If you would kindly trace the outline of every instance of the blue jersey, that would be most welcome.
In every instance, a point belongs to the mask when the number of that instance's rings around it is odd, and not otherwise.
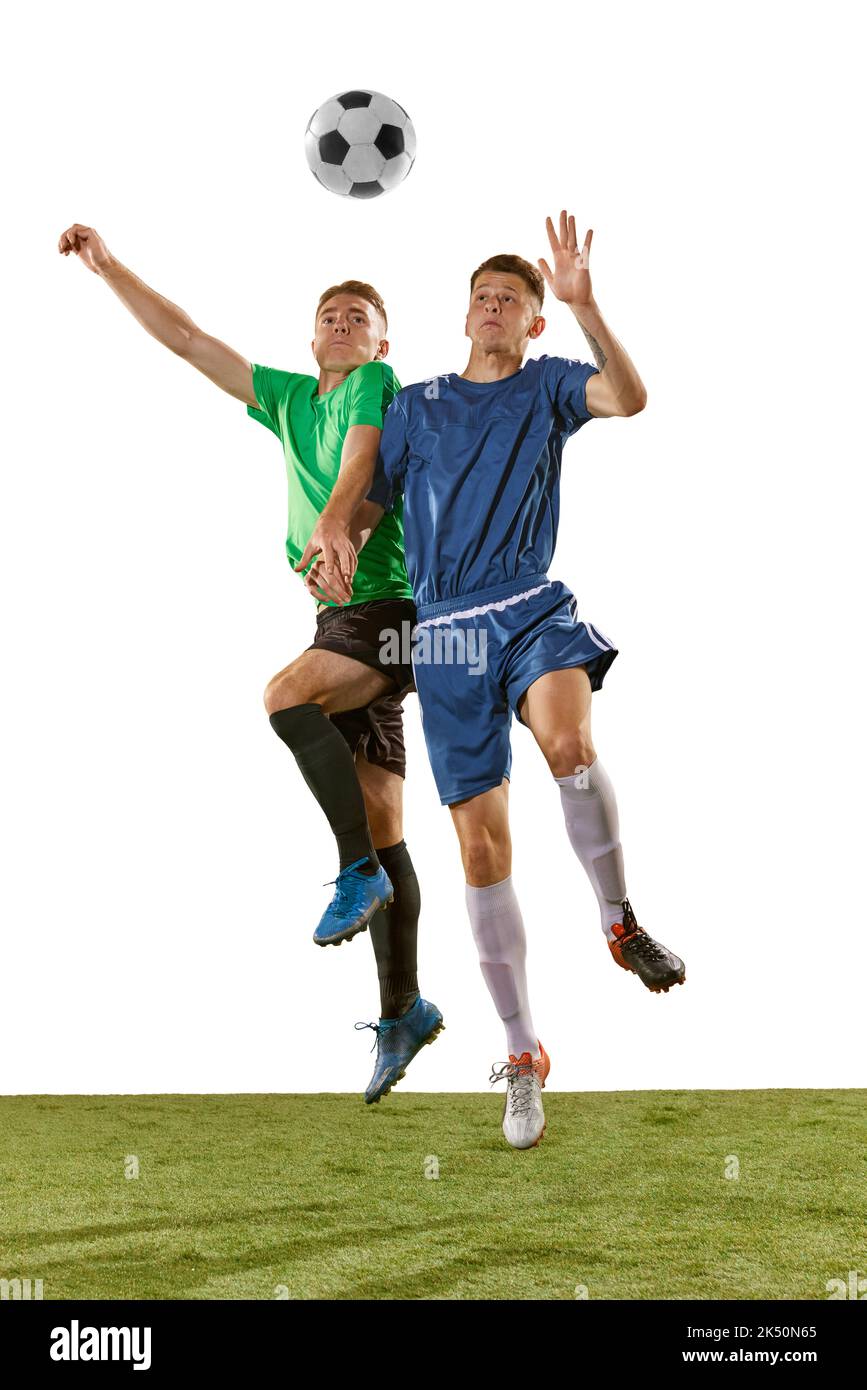
[[[573,359],[544,356],[530,360],[512,376],[490,383],[473,383],[454,373],[400,390],[386,413],[374,479],[368,498],[390,511],[398,494],[404,496],[404,537],[408,575],[418,607],[476,592],[527,576],[547,573],[555,548],[559,515],[559,481],[563,443],[591,417],[585,405],[585,383],[597,368]]]

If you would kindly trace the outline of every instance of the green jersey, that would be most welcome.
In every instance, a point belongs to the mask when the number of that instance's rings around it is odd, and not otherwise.
[[[283,445],[289,489],[286,552],[290,564],[296,565],[337,481],[346,433],[353,425],[362,424],[382,428],[385,412],[400,386],[391,367],[377,360],[355,368],[339,386],[320,396],[316,377],[290,373],[256,364],[252,366],[254,391],[260,407],[247,406],[248,414],[275,433]],[[384,517],[359,555],[351,604],[385,598],[413,597],[405,566],[402,505]]]

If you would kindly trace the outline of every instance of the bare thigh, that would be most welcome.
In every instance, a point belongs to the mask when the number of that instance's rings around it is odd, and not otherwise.
[[[591,737],[591,689],[589,677],[583,668],[577,667],[548,673],[538,678],[529,688],[519,703],[519,714],[532,732],[554,777],[568,777],[580,766],[590,766],[596,756]]]
[[[305,651],[269,681],[263,698],[268,715],[300,704],[315,703],[321,705],[326,715],[364,707],[381,696],[394,690],[394,682],[385,674],[340,653],[316,649]]]

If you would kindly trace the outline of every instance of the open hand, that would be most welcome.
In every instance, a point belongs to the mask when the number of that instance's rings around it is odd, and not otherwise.
[[[545,221],[554,262],[553,272],[544,258],[538,261],[539,267],[556,298],[573,306],[590,305],[593,301],[589,269],[589,252],[593,233],[592,229],[587,231],[583,246],[579,252],[577,245],[575,218],[563,210],[560,215],[559,237],[549,216]]]

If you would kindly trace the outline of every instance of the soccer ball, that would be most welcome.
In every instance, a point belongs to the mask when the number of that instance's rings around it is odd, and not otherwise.
[[[400,105],[382,94],[371,90],[353,90],[333,97],[320,106],[311,118],[306,131],[305,144],[308,163],[317,180],[329,191],[358,198],[372,198],[397,186],[407,175],[415,158],[416,138],[411,119]]]

